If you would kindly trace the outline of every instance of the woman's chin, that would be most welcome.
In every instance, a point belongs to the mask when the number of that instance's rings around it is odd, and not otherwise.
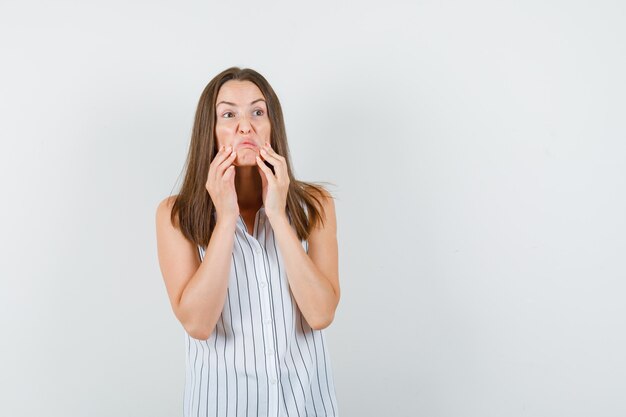
[[[234,165],[239,167],[244,166],[257,166],[256,160],[255,155],[256,157],[256,154],[252,152],[245,152],[244,154],[238,155],[233,163]]]

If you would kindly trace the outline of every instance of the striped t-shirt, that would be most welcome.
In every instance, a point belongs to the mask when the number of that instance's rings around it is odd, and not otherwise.
[[[214,330],[208,340],[197,340],[185,332],[186,364],[183,416],[242,417],[256,416],[271,417],[290,416],[294,417],[339,416],[330,358],[324,331],[312,329],[302,315],[290,290],[283,261],[269,221],[262,206],[256,214],[254,227],[251,236],[241,214],[237,221],[228,288],[224,308]],[[198,246],[200,258],[204,258],[205,248]],[[303,240],[303,247],[308,253],[308,241]]]

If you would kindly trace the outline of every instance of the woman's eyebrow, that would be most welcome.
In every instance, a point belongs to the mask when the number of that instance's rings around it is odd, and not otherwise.
[[[221,102],[217,103],[216,107],[221,104],[225,104],[233,106],[236,106],[236,104],[231,102],[223,101],[219,101]],[[265,100],[261,98],[260,98],[251,102],[250,105],[251,105],[257,102],[261,101],[265,102]]]

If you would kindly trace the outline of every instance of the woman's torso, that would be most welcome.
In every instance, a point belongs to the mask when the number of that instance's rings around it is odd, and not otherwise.
[[[312,329],[301,314],[290,291],[283,260],[269,221],[262,206],[256,214],[251,235],[242,216],[237,220],[228,289],[223,310],[215,328],[208,340],[194,339],[185,332],[186,360],[186,373],[184,399],[184,416],[338,416],[333,374],[324,331]],[[204,257],[204,248],[198,246],[200,258]],[[308,252],[308,243],[305,239],[301,245]]]

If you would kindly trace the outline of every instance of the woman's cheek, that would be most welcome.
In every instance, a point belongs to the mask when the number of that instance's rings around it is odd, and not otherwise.
[[[216,128],[215,133],[216,133],[216,137],[218,148],[219,150],[223,146],[228,146],[229,142],[227,139],[228,136],[224,130],[219,128]]]

